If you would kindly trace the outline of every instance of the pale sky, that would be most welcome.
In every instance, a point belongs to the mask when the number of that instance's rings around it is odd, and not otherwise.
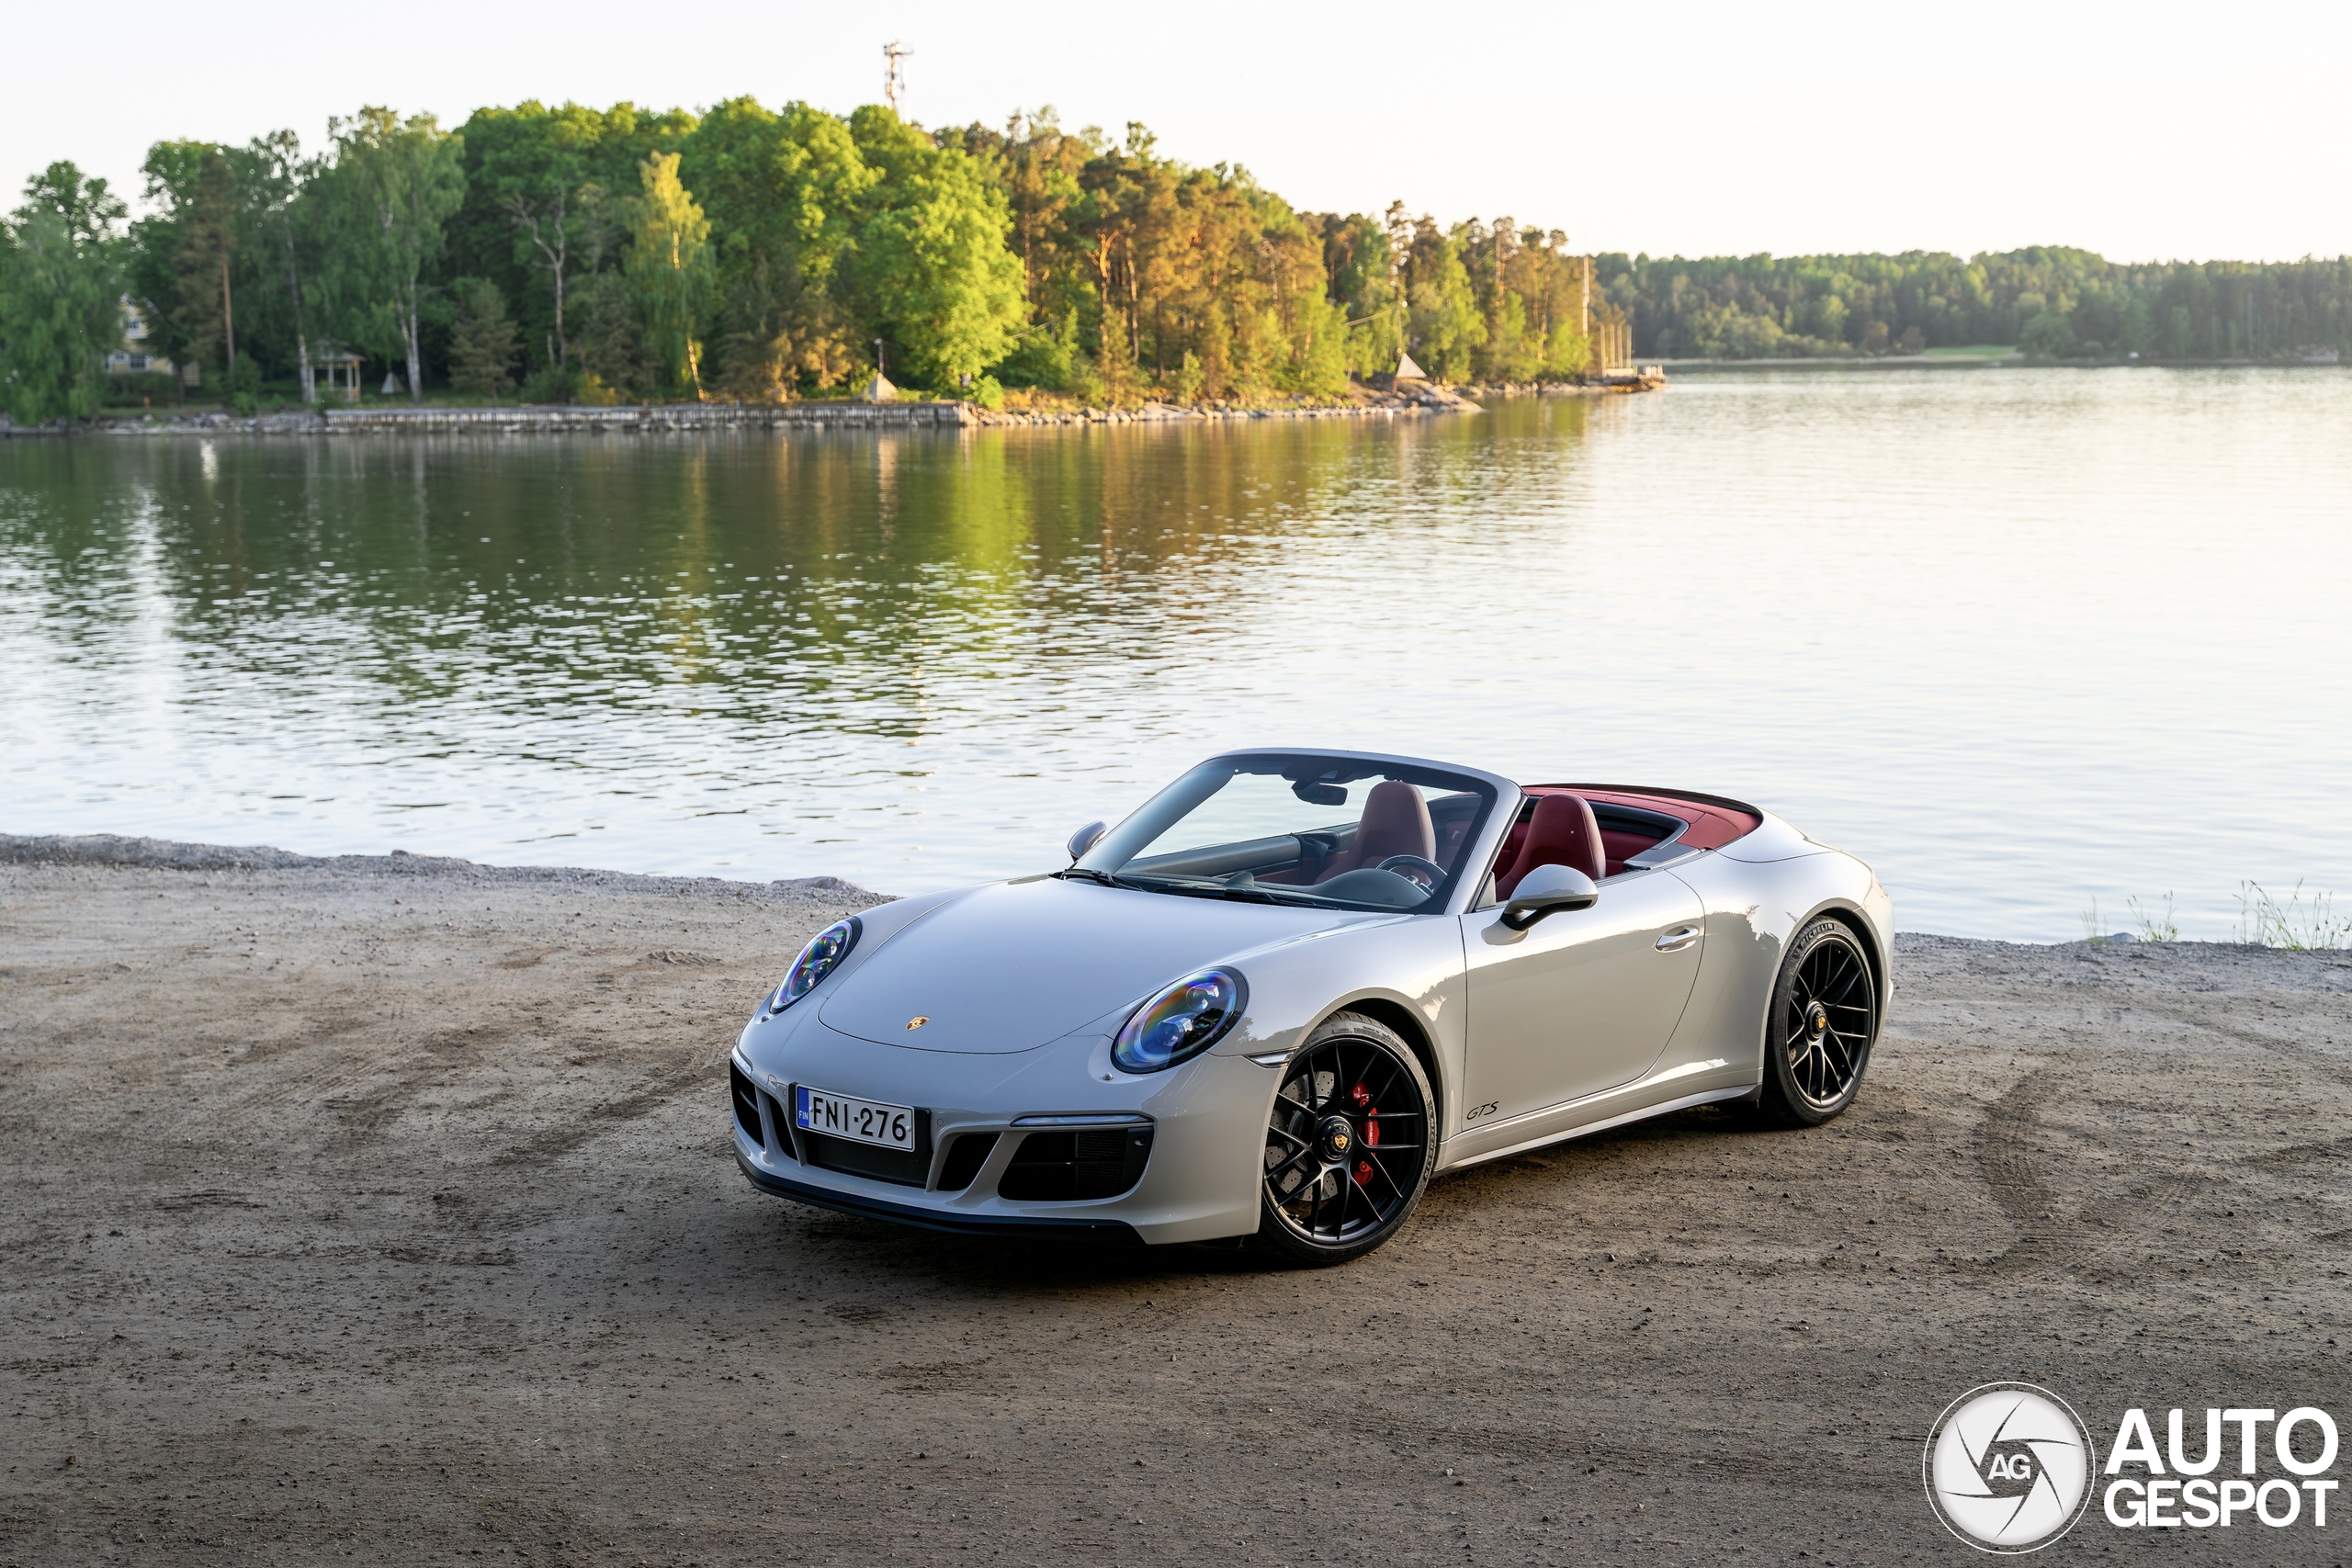
[[[1501,215],[1568,231],[1574,248],[1693,254],[2082,245],[2118,259],[2278,258],[2352,253],[2352,167],[2335,76],[2352,45],[2352,6],[2261,2],[2222,8],[1996,3],[1962,8],[1885,5],[1476,6],[1014,7],[899,3],[822,6],[718,0],[656,7],[582,0],[555,7],[473,0],[262,13],[131,0],[96,11],[51,6],[12,15],[0,111],[0,184],[10,196],[51,159],[70,158],[135,197],[145,145],[169,136],[239,142],[283,125],[318,144],[328,116],[378,102],[460,123],[476,106],[527,99],[698,107],[738,94],[844,110],[880,97],[881,45],[896,36],[910,45],[908,114],[935,127],[1054,104],[1066,126],[1148,124],[1165,152],[1191,163],[1239,162],[1301,209],[1378,211],[1395,197],[1447,220]]]

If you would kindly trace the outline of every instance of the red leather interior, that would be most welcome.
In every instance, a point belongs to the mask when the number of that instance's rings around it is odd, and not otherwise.
[[[1514,820],[1494,862],[1498,879],[1517,866],[1520,851],[1523,848],[1529,829],[1529,823],[1523,818]]]
[[[1323,882],[1350,870],[1377,866],[1391,856],[1408,854],[1434,862],[1435,833],[1426,802],[1413,784],[1390,779],[1374,785],[1367,794],[1352,847],[1330,858],[1315,879]]]
[[[1761,817],[1724,803],[1697,800],[1668,791],[1576,784],[1525,785],[1525,794],[1540,797],[1553,793],[1574,793],[1591,802],[1621,804],[1665,813],[1690,823],[1678,841],[1700,849],[1718,849],[1756,830],[1761,824]],[[1611,858],[1621,859],[1613,841],[1608,850]],[[1630,854],[1647,845],[1645,841],[1627,851]],[[1609,835],[1611,839],[1622,837],[1631,840],[1631,835]]]
[[[1533,784],[1522,788],[1534,804],[1509,829],[1494,861],[1497,896],[1506,897],[1527,871],[1541,863],[1570,864],[1585,870],[1585,864],[1538,845],[1530,854],[1530,839],[1547,801],[1563,797],[1579,800],[1589,813],[1591,803],[1622,805],[1664,814],[1688,824],[1677,840],[1697,849],[1717,849],[1746,836],[1761,826],[1761,817],[1731,802],[1687,796],[1673,791],[1576,784]],[[1601,872],[1588,872],[1597,879],[1624,873],[1626,860],[1660,840],[1657,833],[1614,829],[1598,829],[1594,836],[1600,854]],[[1555,822],[1567,815],[1565,807],[1555,807]]]
[[[1507,875],[1498,875],[1497,894],[1507,899],[1521,879],[1539,865],[1556,864],[1578,870],[1599,883],[1608,873],[1602,837],[1590,807],[1582,796],[1559,791],[1540,795],[1526,829],[1524,839]]]
[[[1660,841],[1656,834],[1645,832],[1618,830],[1603,828],[1600,832],[1606,865],[1611,875],[1623,874],[1626,859]]]

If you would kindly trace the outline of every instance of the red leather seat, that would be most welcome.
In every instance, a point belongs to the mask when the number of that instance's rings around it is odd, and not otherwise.
[[[1520,853],[1525,843],[1529,829],[1529,823],[1524,820],[1515,820],[1510,829],[1494,863],[1494,867],[1498,879],[1517,866]]]
[[[1603,841],[1591,807],[1581,796],[1563,793],[1540,795],[1521,850],[1507,874],[1498,872],[1497,895],[1507,899],[1521,879],[1539,865],[1556,864],[1578,870],[1598,883],[1607,874]]]
[[[1425,800],[1412,784],[1389,779],[1374,786],[1367,794],[1352,847],[1329,858],[1315,878],[1318,883],[1351,870],[1376,866],[1393,855],[1407,854],[1434,861],[1435,831]]]

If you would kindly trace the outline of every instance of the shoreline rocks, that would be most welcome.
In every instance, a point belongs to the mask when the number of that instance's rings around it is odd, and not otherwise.
[[[1477,397],[1589,396],[1644,389],[1612,384],[1535,383],[1453,388],[1416,381],[1402,388],[1356,389],[1361,395],[1338,404],[1175,404],[1152,400],[1131,409],[1076,408],[992,410],[956,400],[883,403],[819,400],[768,404],[707,403],[479,407],[434,406],[276,411],[244,417],[220,411],[162,415],[151,413],[16,426],[0,418],[0,436],[209,436],[227,434],[659,434],[721,429],[940,430],[1285,419],[1374,418],[1482,412]]]
[[[396,850],[382,855],[349,854],[316,857],[267,846],[225,846],[109,834],[28,836],[0,834],[0,864],[93,866],[192,872],[311,871],[334,874],[453,878],[472,882],[555,885],[662,894],[729,895],[798,903],[819,902],[864,908],[883,902],[889,897],[831,875],[758,882],[712,876],[652,875],[592,868],[552,866],[503,866]]]

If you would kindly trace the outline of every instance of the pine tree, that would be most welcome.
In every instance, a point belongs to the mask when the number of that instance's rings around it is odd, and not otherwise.
[[[233,303],[229,282],[236,244],[238,194],[233,171],[219,149],[204,153],[193,190],[179,215],[179,239],[175,262],[174,324],[196,362],[228,368],[233,364]]]
[[[449,352],[452,385],[458,390],[487,395],[496,403],[500,394],[515,385],[512,371],[516,355],[515,328],[498,288],[488,280],[477,279],[463,281],[458,290],[461,309],[454,325]]]

